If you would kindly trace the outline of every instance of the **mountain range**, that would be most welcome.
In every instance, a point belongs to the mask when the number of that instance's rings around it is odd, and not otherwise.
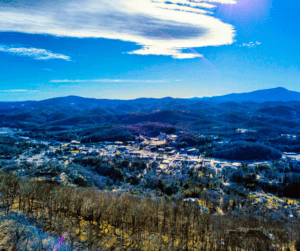
[[[141,106],[141,108],[157,106],[158,108],[167,104],[172,105],[177,107],[181,105],[190,104],[200,101],[223,102],[235,102],[239,103],[244,102],[253,102],[257,103],[270,102],[281,102],[300,101],[300,92],[292,91],[286,89],[282,87],[276,87],[278,88],[267,89],[244,93],[234,93],[221,96],[207,97],[201,98],[197,97],[188,99],[167,97],[163,98],[140,98],[132,100],[103,99],[84,98],[77,96],[71,96],[55,98],[39,101],[29,101],[7,102],[0,102],[0,108],[4,109],[7,108],[17,108],[23,106],[39,107],[46,106],[77,106],[83,108],[92,108],[101,106],[106,107],[112,107],[116,108],[118,107],[122,110],[128,110],[135,109],[134,106]]]
[[[293,101],[300,101],[300,93],[295,91],[291,91],[286,89],[282,87],[278,87],[278,88],[267,89],[254,91],[253,92],[243,93],[235,93],[221,96],[217,96],[209,98],[208,99],[212,101],[219,102],[256,102],[258,103],[271,101],[275,102],[276,101],[286,102]]]
[[[0,102],[0,127],[15,127],[30,131],[34,130],[41,131],[66,130],[70,127],[78,127],[97,126],[105,124],[116,125],[127,130],[128,126],[137,125],[129,129],[146,131],[138,124],[145,123],[160,123],[157,127],[162,129],[161,124],[165,125],[168,130],[170,126],[180,129],[189,130],[203,133],[220,132],[234,128],[250,128],[254,130],[259,130],[263,128],[270,131],[274,127],[282,133],[296,133],[300,127],[300,93],[280,87],[272,89],[261,90],[248,93],[234,94],[208,98],[197,98],[187,99],[166,97],[158,99],[154,98],[141,98],[133,100],[117,100],[85,98],[76,96],[61,97],[38,101],[6,102]]]

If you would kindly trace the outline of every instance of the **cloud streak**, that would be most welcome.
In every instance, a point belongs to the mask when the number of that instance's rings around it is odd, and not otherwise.
[[[48,1],[44,0],[36,1],[31,0],[25,1],[18,0],[14,1],[7,1],[0,3],[0,31],[5,32],[9,31],[36,34],[49,34],[55,36],[65,37],[114,39],[132,42],[142,47],[129,53],[143,55],[166,55],[181,59],[199,57],[203,56],[193,51],[188,53],[182,51],[189,48],[226,45],[232,44],[235,36],[234,27],[221,21],[214,16],[215,3],[222,4],[235,4],[237,0],[176,0],[172,1],[152,0],[88,0],[84,2],[77,0]],[[167,36],[160,34],[169,34]]]
[[[164,80],[134,80],[116,79],[94,79],[76,80],[71,80],[66,79],[62,80],[51,80],[50,83],[129,83],[127,82],[134,83],[164,83],[168,81]]]
[[[71,61],[70,57],[62,54],[54,53],[48,50],[36,48],[13,47],[12,47],[0,45],[0,52],[3,52],[18,56],[21,56],[30,57],[36,60],[45,60],[56,59],[60,59],[68,61]]]
[[[8,90],[0,90],[0,93],[13,93],[22,92],[20,93],[25,92],[39,92],[37,90],[33,90],[21,89],[10,89]]]
[[[253,48],[261,44],[261,42],[255,41],[257,42],[243,43],[239,45],[236,46],[240,47],[244,47]]]

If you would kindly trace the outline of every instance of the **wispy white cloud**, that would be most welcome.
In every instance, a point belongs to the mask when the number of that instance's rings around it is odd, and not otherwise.
[[[19,56],[23,56],[30,57],[36,60],[43,60],[56,59],[60,59],[68,61],[71,61],[70,57],[62,54],[54,53],[48,50],[36,48],[13,47],[3,45],[0,45],[0,52],[3,52]]]
[[[129,83],[127,82],[134,83],[161,83],[168,82],[165,80],[136,80],[118,79],[91,79],[77,80],[73,80],[65,79],[63,80],[52,80],[49,82],[54,83]]]
[[[216,7],[215,5],[209,3],[203,2],[205,1],[199,2],[190,1],[180,0],[172,0],[172,2],[170,3],[174,4],[187,6],[194,7],[209,9],[212,9]],[[158,2],[163,3],[166,1],[162,0],[155,0]]]
[[[37,90],[33,90],[21,89],[9,89],[7,90],[0,90],[1,93],[8,93],[23,92],[39,92]]]
[[[218,3],[223,4],[235,4],[238,2],[235,0],[191,0],[191,2],[199,2],[197,3],[201,2],[199,3],[204,2]]]
[[[257,46],[261,44],[262,43],[257,41],[256,42],[244,43],[236,45],[239,47],[245,47],[252,48]]]
[[[174,58],[191,58],[203,56],[193,51],[189,53],[183,51],[188,48],[227,45],[233,43],[235,34],[234,27],[221,21],[211,12],[215,7],[214,3],[225,4],[235,4],[236,0],[173,0],[166,1],[158,0],[88,0],[83,2],[79,0],[71,0],[49,1],[44,0],[36,1],[31,0],[27,1],[6,1],[0,3],[0,32],[10,31],[37,34],[48,34],[56,36],[105,38],[133,42],[142,48],[129,53],[144,55],[168,55]],[[58,58],[69,60],[67,56],[55,54]],[[48,56],[41,56],[35,58],[44,59]]]

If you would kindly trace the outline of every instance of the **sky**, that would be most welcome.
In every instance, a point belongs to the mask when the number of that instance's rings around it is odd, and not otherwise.
[[[54,1],[38,0],[0,0],[0,101],[40,100],[71,95],[105,99],[133,99],[141,97],[173,97],[184,98],[214,96],[280,87],[300,92],[300,52],[299,48],[300,32],[298,25],[300,21],[300,4],[296,1],[287,3],[279,0],[104,0],[60,0]]]

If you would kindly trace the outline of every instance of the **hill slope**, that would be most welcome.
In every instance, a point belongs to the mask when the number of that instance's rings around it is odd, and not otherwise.
[[[256,102],[260,103],[270,101],[274,101],[272,102],[279,101],[285,102],[294,101],[300,101],[300,94],[299,92],[291,91],[281,87],[277,87],[279,88],[274,88],[270,89],[260,90],[247,93],[241,93],[237,94],[235,93],[222,96],[218,96],[210,98],[204,98],[207,100],[217,102]]]

